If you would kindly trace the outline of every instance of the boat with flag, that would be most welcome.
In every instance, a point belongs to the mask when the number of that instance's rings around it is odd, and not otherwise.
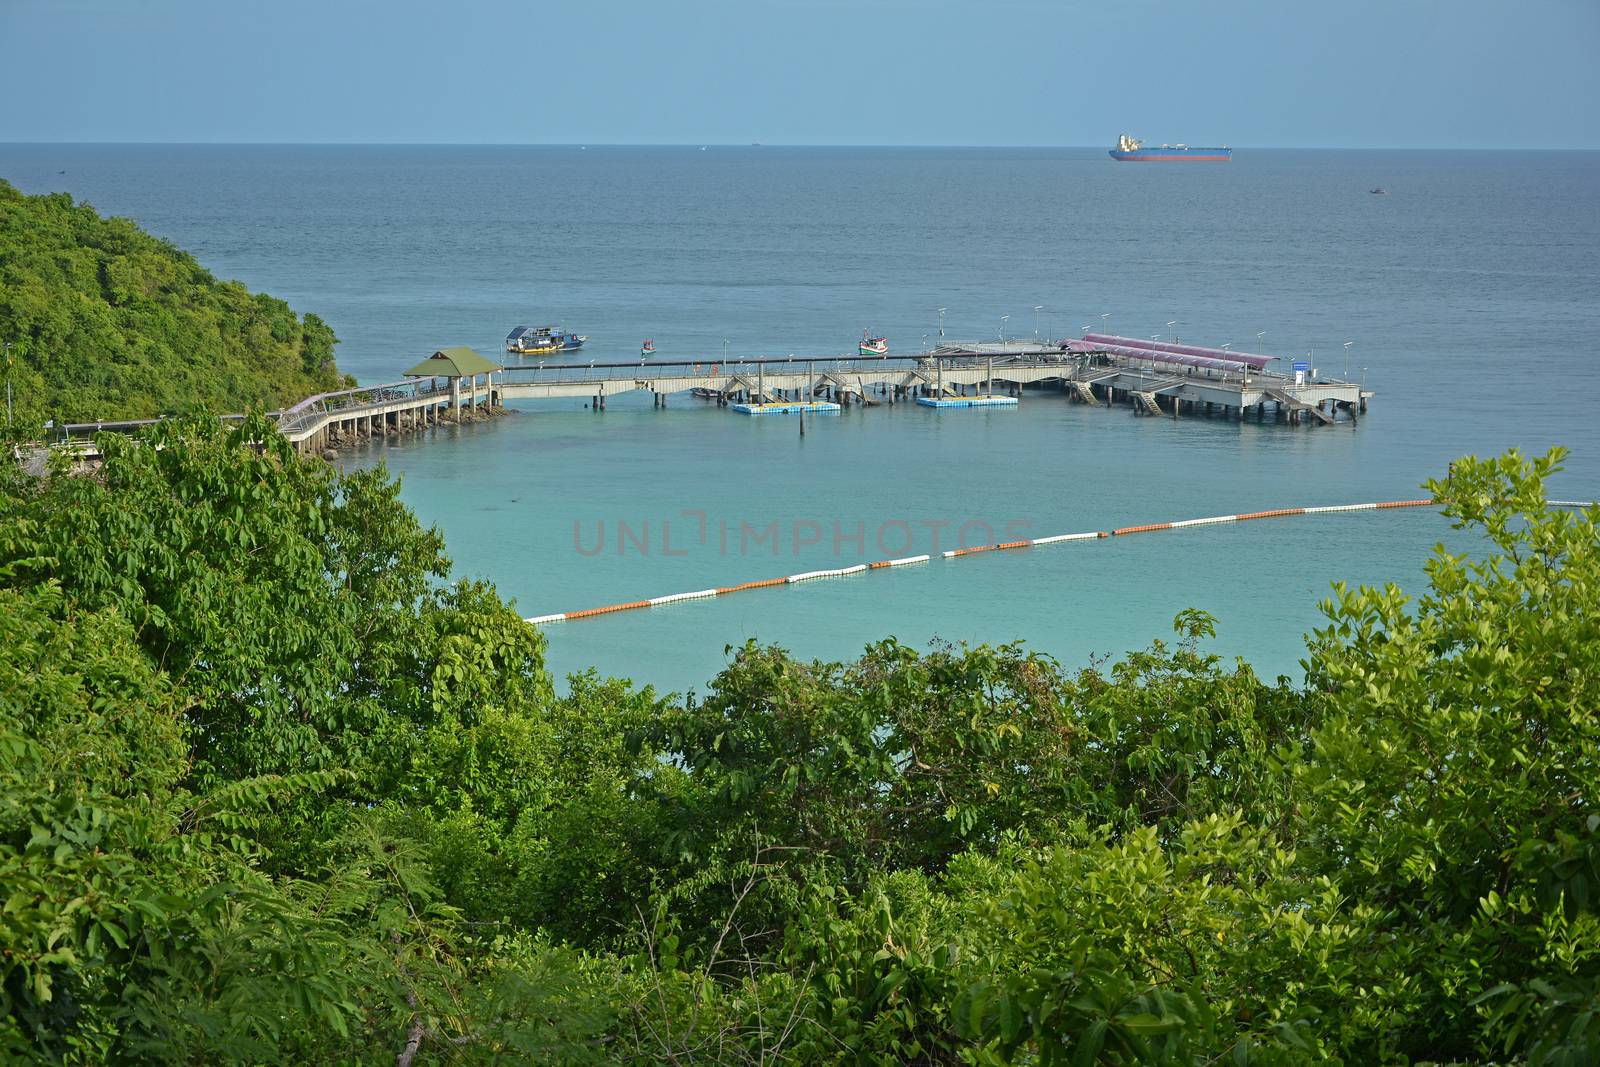
[[[1231,161],[1231,147],[1196,147],[1183,144],[1170,145],[1164,144],[1158,147],[1146,148],[1140,140],[1124,134],[1119,137],[1117,147],[1109,151],[1110,156],[1117,161],[1152,162],[1203,161],[1222,162]]]
[[[588,339],[586,335],[565,332],[559,326],[517,326],[506,337],[505,348],[508,353],[523,355],[542,355],[579,349]]]
[[[886,337],[874,337],[870,335],[870,330],[863,330],[863,337],[858,346],[858,354],[863,356],[874,355],[885,355],[888,351],[888,347]]]

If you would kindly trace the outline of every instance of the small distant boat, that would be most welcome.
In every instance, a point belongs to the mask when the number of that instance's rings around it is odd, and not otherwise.
[[[654,344],[653,339],[646,339],[642,342],[640,353],[642,358],[652,356],[657,352]]]
[[[884,355],[888,353],[888,347],[886,337],[881,336],[875,337],[871,336],[869,330],[863,330],[863,337],[858,346],[858,354],[863,356],[874,355]]]
[[[579,349],[588,339],[586,335],[562,332],[561,327],[549,326],[534,327],[518,326],[506,337],[505,348],[508,353],[523,355],[542,355]]]
[[[697,398],[711,400],[718,399],[721,394],[716,390],[703,387],[693,387],[690,391],[691,395]]]
[[[1381,187],[1375,187],[1369,191],[1374,195],[1386,195],[1387,190],[1380,186]]]

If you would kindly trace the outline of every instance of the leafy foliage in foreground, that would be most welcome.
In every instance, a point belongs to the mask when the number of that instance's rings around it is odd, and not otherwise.
[[[448,568],[437,533],[419,527],[381,470],[346,476],[295,457],[263,422],[167,424],[136,445],[111,443],[99,478],[0,476],[0,1044],[10,1058],[56,1061],[1055,1063],[1592,1063],[1600,1053],[1600,819],[1594,791],[1600,779],[1600,514],[1547,510],[1541,484],[1560,458],[1465,460],[1431,489],[1456,521],[1488,535],[1481,559],[1434,553],[1426,594],[1335,587],[1298,688],[1203,651],[1213,623],[1200,611],[1179,614],[1176,639],[1075,674],[1019,647],[911,649],[885,640],[852,664],[804,663],[756,643],[737,650],[704,699],[674,699],[584,674],[558,697],[543,667],[543,639],[482,583],[440,584]]]
[[[116,420],[200,411],[233,412],[286,405],[307,396],[341,387],[342,379],[333,364],[333,331],[313,313],[299,318],[284,301],[249,291],[238,282],[220,282],[187,254],[121,218],[105,218],[63,193],[28,197],[0,179],[0,340],[14,342],[13,386],[24,422]]]

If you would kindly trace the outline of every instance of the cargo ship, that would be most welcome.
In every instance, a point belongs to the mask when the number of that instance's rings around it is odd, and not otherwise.
[[[1195,147],[1182,144],[1145,148],[1142,141],[1124,134],[1119,137],[1118,145],[1108,153],[1116,161],[1161,161],[1227,162],[1231,160],[1231,149],[1227,147]]]

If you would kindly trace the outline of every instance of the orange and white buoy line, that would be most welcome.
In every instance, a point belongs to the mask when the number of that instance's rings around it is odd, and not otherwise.
[[[994,552],[1039,547],[1072,541],[1110,539],[1137,534],[1282,517],[1433,506],[1432,498],[1352,504],[1273,509],[1245,513],[1121,527],[1106,531],[1089,531],[945,550],[940,558],[949,559]],[[841,578],[892,568],[929,562],[934,557],[925,554],[843,567],[818,570],[576,611],[535,616],[527,619],[530,624],[541,625],[693,600],[714,598],[745,591],[795,584],[825,578]],[[1591,507],[1593,503],[1577,501],[1550,501],[1550,506]]]

